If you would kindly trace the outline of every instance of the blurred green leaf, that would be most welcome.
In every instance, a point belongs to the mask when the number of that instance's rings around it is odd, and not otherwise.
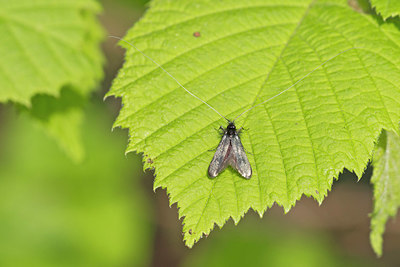
[[[400,15],[400,1],[396,0],[370,0],[371,4],[376,10],[376,12],[380,14],[385,20],[390,17],[392,17]]]
[[[88,117],[84,122],[84,140],[87,156],[81,165],[75,165],[54,146],[53,142],[44,136],[36,125],[23,116],[14,121],[10,119],[2,129],[2,147],[0,157],[0,244],[0,266],[144,266],[148,263],[152,237],[151,208],[141,190],[138,179],[131,174],[140,175],[140,161],[137,157],[128,159],[123,156],[125,134],[111,133],[110,117],[98,108],[91,108]]]
[[[383,132],[380,138],[379,143],[375,151],[373,162],[374,169],[371,181],[374,186],[374,208],[371,217],[371,229],[370,238],[373,249],[378,256],[382,255],[383,234],[385,230],[385,226],[388,219],[395,216],[400,205],[400,170],[399,166],[400,158],[400,139],[397,134],[390,132]]]
[[[153,0],[145,16],[130,30],[125,39],[132,42],[166,69],[190,90],[231,119],[250,107],[278,94],[328,59],[351,47],[358,47],[333,59],[285,93],[247,113],[235,123],[249,129],[241,135],[253,169],[253,177],[248,181],[229,168],[213,180],[207,176],[207,169],[220,138],[215,129],[227,123],[209,108],[183,90],[168,75],[126,43],[120,42],[127,50],[124,65],[108,94],[122,97],[123,107],[114,125],[129,129],[130,141],[127,151],[144,152],[146,159],[145,168],[153,166],[156,174],[154,187],[167,188],[171,204],[176,202],[183,221],[184,241],[190,247],[217,225],[221,227],[231,217],[236,224],[250,208],[261,214],[276,202],[287,212],[303,194],[322,202],[337,175],[345,168],[356,173],[360,177],[371,157],[375,142],[382,128],[397,131],[400,118],[400,46],[400,33],[395,25],[378,23],[372,16],[359,13],[349,7],[346,0],[294,0],[290,1],[256,0],[243,2],[230,0],[167,1]]]
[[[99,12],[100,8],[97,2],[93,0],[39,0],[35,1],[23,0],[12,1],[0,0],[0,35],[3,39],[0,43],[0,53],[2,57],[0,64],[0,102],[12,101],[30,106],[32,97],[39,93],[58,96],[62,87],[68,85],[72,85],[82,93],[86,93],[93,89],[102,75],[102,58],[98,42],[102,39],[102,31],[94,15]]]
[[[34,116],[47,131],[52,136],[57,140],[71,158],[77,161],[82,160],[83,152],[81,141],[80,125],[82,113],[74,102],[65,102],[66,106],[71,106],[64,113],[60,112],[54,113],[53,109],[45,109],[50,105],[44,99],[61,98],[61,90],[65,87],[71,88],[83,97],[93,90],[101,78],[103,57],[99,45],[103,35],[102,30],[96,16],[100,9],[99,4],[93,0],[42,0],[34,1],[24,0],[10,1],[0,0],[0,34],[1,38],[0,51],[2,58],[0,62],[0,102],[11,102],[25,106],[29,109],[42,109],[46,116],[47,120]],[[43,97],[42,101],[34,101],[38,97]]]

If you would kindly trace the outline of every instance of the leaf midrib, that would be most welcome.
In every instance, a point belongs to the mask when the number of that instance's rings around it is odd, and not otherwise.
[[[295,29],[289,37],[285,45],[282,49],[273,65],[270,70],[267,74],[266,78],[263,84],[261,85],[257,95],[256,96],[253,101],[253,106],[254,106],[263,89],[270,77],[270,76],[277,65],[283,54],[286,50],[290,42],[293,38],[302,24],[305,18],[308,14],[311,8],[314,4],[316,0],[313,0],[308,6],[305,11],[300,20],[297,24]],[[286,164],[283,158],[282,152],[280,146],[280,142],[277,141],[279,148],[282,165],[284,169],[285,173],[286,195],[288,201],[290,200],[289,195],[288,183],[287,178]],[[260,194],[259,198],[262,205],[261,183],[260,176],[256,167],[256,175],[258,180],[259,190],[259,194]],[[250,113],[249,111],[245,116],[243,125],[245,124],[249,117]],[[263,105],[268,115],[270,121],[272,126],[273,122],[269,115],[266,105]],[[255,153],[254,149],[254,145],[249,138],[251,145],[253,155]],[[275,132],[275,127],[273,131]],[[256,162],[256,166],[258,165]]]

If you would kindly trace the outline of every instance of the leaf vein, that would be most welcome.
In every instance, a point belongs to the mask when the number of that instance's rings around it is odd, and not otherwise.
[[[260,88],[258,93],[253,101],[253,105],[254,105],[261,92],[263,88],[267,82],[268,81],[273,69],[275,69],[275,67],[281,58],[283,54],[286,50],[290,42],[293,38],[297,32],[303,22],[309,11],[314,4],[316,0],[313,0],[308,6],[301,18],[297,24],[294,30],[286,42],[270,71],[268,73],[264,82]],[[284,169],[286,169],[285,164],[282,153],[281,149],[281,145],[277,139],[276,130],[274,127],[272,119],[267,109],[266,105],[262,105],[266,111],[271,122],[271,124],[275,133],[276,140],[278,143],[280,155],[282,160]],[[287,180],[286,170],[285,171],[286,189],[286,193],[288,201],[289,201],[288,181]],[[249,111],[245,116],[245,123],[249,117],[250,113]]]

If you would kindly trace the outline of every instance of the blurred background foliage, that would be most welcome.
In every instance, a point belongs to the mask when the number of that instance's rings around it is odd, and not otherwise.
[[[84,125],[84,142],[87,155],[85,161],[79,165],[74,164],[44,133],[40,127],[24,116],[10,116],[2,125],[8,126],[1,133],[2,147],[2,155],[0,163],[0,266],[115,266],[144,265],[149,261],[153,226],[151,222],[152,206],[138,185],[139,181],[135,176],[139,176],[141,172],[140,159],[136,156],[124,157],[125,137],[119,133],[110,133],[112,118],[100,105],[91,104],[88,108]]]
[[[142,172],[141,155],[124,155],[127,137],[126,131],[116,129],[110,132],[120,104],[119,100],[113,99],[102,100],[123,61],[123,50],[116,46],[116,40],[108,38],[103,46],[106,57],[105,78],[100,88],[92,96],[90,105],[86,108],[83,126],[85,157],[81,164],[75,164],[37,124],[8,106],[0,106],[0,234],[0,266],[398,266],[400,262],[400,222],[389,221],[385,237],[383,258],[377,260],[369,244],[369,214],[372,209],[372,189],[369,183],[371,169],[359,183],[353,174],[345,172],[334,185],[331,193],[320,207],[313,199],[303,198],[289,214],[285,215],[280,207],[273,206],[261,220],[252,210],[237,227],[230,221],[224,229],[214,231],[191,249],[185,247],[182,240],[181,223],[178,219],[176,207],[169,208],[165,191],[159,189],[154,193],[152,189],[152,171]],[[144,12],[147,1],[141,0],[102,0],[104,12],[100,18],[108,34],[122,36]]]

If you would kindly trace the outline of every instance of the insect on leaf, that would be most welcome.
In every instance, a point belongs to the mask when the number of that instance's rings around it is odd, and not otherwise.
[[[252,179],[245,179],[230,167],[213,179],[208,177],[207,170],[221,137],[215,129],[226,126],[226,121],[203,103],[189,94],[152,62],[126,43],[120,42],[127,50],[125,63],[108,94],[122,98],[123,106],[115,123],[116,127],[129,128],[130,137],[127,152],[135,151],[144,153],[144,167],[155,167],[154,188],[166,188],[171,204],[176,203],[183,221],[184,240],[189,248],[205,234],[209,234],[216,223],[221,228],[230,217],[237,223],[251,207],[261,215],[275,203],[283,207],[286,213],[304,195],[315,198],[319,203],[325,198],[334,180],[345,167],[360,177],[371,157],[375,142],[382,128],[397,131],[400,118],[400,47],[400,35],[396,27],[390,24],[378,24],[373,17],[356,12],[343,0],[294,0],[288,1],[262,0],[240,1],[231,0],[217,1],[206,0],[190,1],[179,0],[175,1],[152,1],[148,12],[123,38],[133,43],[160,64],[187,88],[231,120],[247,109],[283,91],[328,59],[351,47],[358,47],[334,58],[289,90],[268,102],[253,109],[235,121],[236,126],[248,129],[240,137],[253,170]]]
[[[238,132],[233,122],[230,122],[227,127],[227,129],[220,128],[224,130],[222,138],[217,148],[213,158],[209,166],[208,171],[209,176],[213,178],[217,176],[221,172],[229,165],[233,167],[243,178],[250,179],[252,174],[252,170],[239,136],[240,130]]]

